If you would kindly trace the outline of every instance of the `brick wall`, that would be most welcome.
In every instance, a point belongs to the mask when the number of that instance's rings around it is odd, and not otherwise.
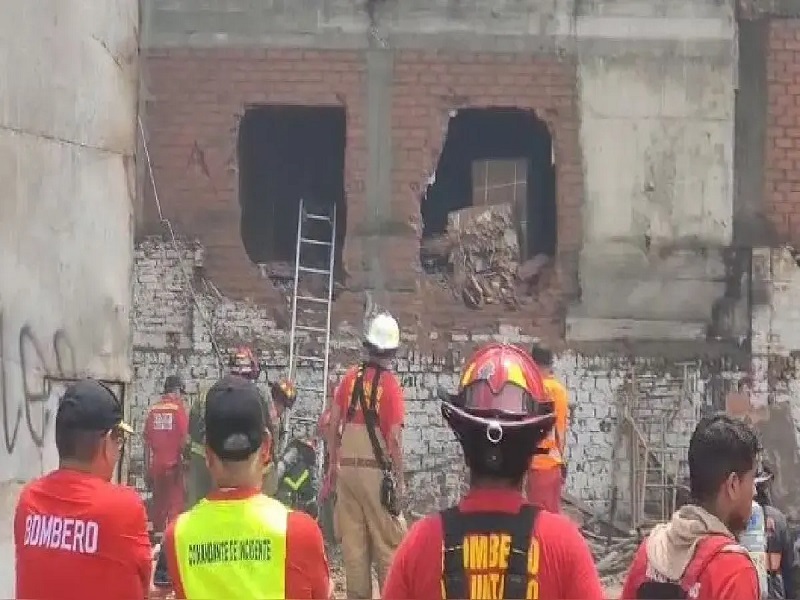
[[[722,361],[689,361],[683,364],[670,359],[625,358],[564,353],[557,360],[556,371],[570,389],[572,404],[572,426],[567,447],[571,464],[567,490],[599,509],[608,510],[615,483],[619,490],[618,516],[625,513],[629,494],[627,454],[618,438],[618,405],[630,386],[630,375],[635,371],[638,388],[655,399],[652,404],[640,405],[638,417],[645,419],[644,431],[653,445],[665,440],[677,461],[684,453],[698,413],[721,403],[722,394],[740,374]],[[139,243],[136,250],[133,422],[140,428],[145,409],[155,398],[166,374],[179,370],[186,376],[190,397],[219,374],[209,331],[223,350],[241,341],[253,344],[262,355],[273,378],[286,371],[288,338],[264,308],[227,298],[205,290],[202,280],[197,283],[194,297],[185,282],[203,253],[198,245],[181,245],[178,250],[152,237]],[[403,351],[395,363],[407,396],[406,460],[416,509],[424,510],[450,502],[459,491],[461,468],[459,450],[450,431],[443,424],[434,392],[440,384],[453,390],[463,358],[475,344],[497,339],[529,345],[533,339],[521,333],[519,327],[501,326],[493,334],[453,333],[442,330],[428,332],[425,337],[438,339],[442,352],[419,351],[421,338],[405,334]],[[332,369],[339,374],[358,353],[360,332],[344,325],[335,332]],[[299,399],[297,417],[314,418],[320,409]],[[312,380],[321,377],[319,369],[302,366],[297,379]],[[665,409],[674,406],[679,409],[664,429],[661,422]],[[134,446],[132,471],[136,478],[142,467],[136,461],[142,450]],[[294,421],[294,427],[305,427],[304,422]]]
[[[769,26],[769,38],[767,62],[768,96],[768,123],[765,162],[765,209],[780,239],[800,242],[800,19],[771,19]]]
[[[386,271],[392,273],[392,286],[415,292],[394,292],[385,303],[406,323],[415,323],[419,331],[469,321],[471,330],[491,332],[500,321],[518,323],[525,332],[560,337],[565,294],[576,287],[575,259],[581,238],[582,169],[579,150],[574,63],[519,54],[452,54],[434,51],[396,51],[392,88],[391,129],[393,144],[391,223],[398,233],[385,238]],[[345,106],[348,123],[345,184],[348,201],[348,221],[344,260],[352,290],[343,292],[336,303],[334,322],[357,321],[362,311],[365,255],[361,235],[366,217],[365,181],[367,176],[365,58],[360,52],[269,49],[172,49],[149,51],[145,68],[148,82],[147,127],[152,159],[164,213],[183,234],[198,238],[207,251],[205,266],[209,277],[229,298],[255,300],[278,312],[284,305],[282,294],[259,276],[244,252],[239,233],[239,210],[236,192],[236,137],[239,118],[246,105],[276,103]],[[518,314],[509,315],[501,306],[473,312],[419,268],[420,190],[435,167],[442,146],[448,110],[469,107],[511,106],[534,110],[547,123],[553,136],[557,168],[559,274],[550,288],[529,301]],[[152,198],[146,198],[140,234],[156,232],[157,221]]]

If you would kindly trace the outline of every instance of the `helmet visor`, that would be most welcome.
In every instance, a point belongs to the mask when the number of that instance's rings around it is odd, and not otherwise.
[[[513,383],[506,383],[496,394],[486,380],[479,380],[466,387],[461,394],[463,403],[462,407],[467,410],[494,411],[500,411],[512,414],[527,415],[534,413],[534,399],[525,389]]]

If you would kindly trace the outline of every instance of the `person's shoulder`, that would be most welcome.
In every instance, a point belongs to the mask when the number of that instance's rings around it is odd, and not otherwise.
[[[585,546],[585,539],[580,532],[577,524],[567,516],[559,513],[554,513],[544,510],[540,510],[537,515],[534,525],[534,534],[541,542],[551,546],[556,545],[572,548],[577,545]]]
[[[293,545],[298,544],[309,547],[315,547],[323,544],[323,536],[319,525],[316,520],[306,513],[298,510],[288,511],[286,527],[286,535]]]
[[[411,525],[402,543],[405,545],[428,544],[433,540],[441,539],[443,534],[442,516],[440,512],[435,512],[424,517]]]
[[[110,482],[101,481],[97,486],[94,501],[98,504],[106,505],[110,508],[118,510],[123,514],[123,511],[138,510],[144,505],[141,497],[135,489],[129,486]]]

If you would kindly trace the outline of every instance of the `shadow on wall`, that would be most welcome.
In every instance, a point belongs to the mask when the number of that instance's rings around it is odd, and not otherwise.
[[[346,136],[346,115],[344,107],[272,105],[248,107],[240,122],[237,147],[239,170],[239,198],[241,209],[241,229],[242,242],[250,260],[256,264],[279,262],[294,263],[295,258],[299,201],[303,199],[308,210],[318,214],[331,214],[335,205],[337,214],[335,265],[337,273],[341,271],[343,246],[345,241],[347,212],[344,185],[344,171]],[[304,251],[304,265],[327,268],[328,247],[316,246]],[[307,231],[311,238],[321,240],[330,239],[330,225],[316,220],[312,225],[320,230]]]

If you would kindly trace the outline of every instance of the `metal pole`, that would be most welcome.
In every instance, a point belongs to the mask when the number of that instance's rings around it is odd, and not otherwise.
[[[296,332],[297,310],[297,300],[299,280],[299,271],[301,251],[301,243],[302,225],[305,213],[304,208],[304,202],[301,197],[299,205],[296,243],[296,254],[294,278],[294,283],[292,299],[292,316],[290,336],[289,361],[289,372],[288,376],[291,381],[294,381],[295,375],[295,348]]]

